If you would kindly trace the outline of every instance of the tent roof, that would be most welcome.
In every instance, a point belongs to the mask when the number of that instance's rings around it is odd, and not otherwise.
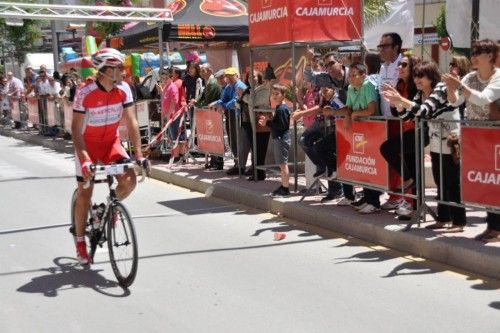
[[[219,41],[248,41],[248,11],[247,1],[241,0],[177,0],[168,6],[174,12],[174,22],[164,23],[163,36],[164,41],[204,42]],[[149,24],[145,22],[128,24],[125,28],[126,29],[117,36],[111,38],[111,46],[123,49],[140,48],[152,44],[157,46],[158,42],[158,26],[155,24]]]

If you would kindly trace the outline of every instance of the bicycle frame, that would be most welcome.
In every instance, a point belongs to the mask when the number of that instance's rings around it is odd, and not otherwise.
[[[129,169],[134,169],[137,165],[131,162],[129,163],[105,165],[93,165],[92,168],[95,172],[95,176],[84,184],[84,188],[88,188],[92,182],[93,184],[100,183],[108,183],[109,195],[100,221],[99,228],[95,229],[92,223],[90,223],[90,233],[89,237],[91,249],[89,254],[93,261],[93,259],[97,245],[102,246],[107,240],[105,236],[105,229],[110,218],[109,215],[112,211],[111,209],[119,200],[116,195],[116,190],[117,184],[115,181],[115,176],[123,174]],[[139,182],[143,182],[146,174],[145,170],[142,170]],[[96,180],[96,176],[101,174],[106,174],[105,178]],[[91,215],[90,219],[92,219]]]

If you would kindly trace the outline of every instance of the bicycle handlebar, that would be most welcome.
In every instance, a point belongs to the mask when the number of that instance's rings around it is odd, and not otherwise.
[[[94,173],[95,173],[93,178],[87,180],[83,186],[84,189],[88,189],[91,182],[94,182],[95,174],[105,174],[108,176],[114,176],[123,174],[129,169],[134,169],[139,166],[141,170],[141,177],[138,182],[140,183],[144,181],[146,177],[149,166],[144,164],[143,162],[140,166],[139,163],[129,162],[129,163],[102,165],[91,164],[89,167],[89,170]],[[145,161],[147,165],[147,160],[145,160]]]

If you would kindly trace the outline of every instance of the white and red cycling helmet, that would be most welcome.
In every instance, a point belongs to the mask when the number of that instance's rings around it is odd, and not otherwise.
[[[91,60],[92,64],[97,70],[101,70],[104,66],[114,67],[118,67],[123,66],[124,62],[124,55],[116,49],[110,48],[105,48],[98,51],[91,56]]]

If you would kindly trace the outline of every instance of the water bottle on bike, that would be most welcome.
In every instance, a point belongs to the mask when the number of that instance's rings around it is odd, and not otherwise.
[[[92,207],[92,219],[93,229],[99,229],[100,226],[102,221],[103,216],[105,209],[105,205],[106,204],[102,203],[98,205],[94,203]]]
[[[100,220],[97,213],[98,209],[98,206],[94,203],[91,208],[92,220],[92,225],[93,229],[98,229],[100,225]]]

